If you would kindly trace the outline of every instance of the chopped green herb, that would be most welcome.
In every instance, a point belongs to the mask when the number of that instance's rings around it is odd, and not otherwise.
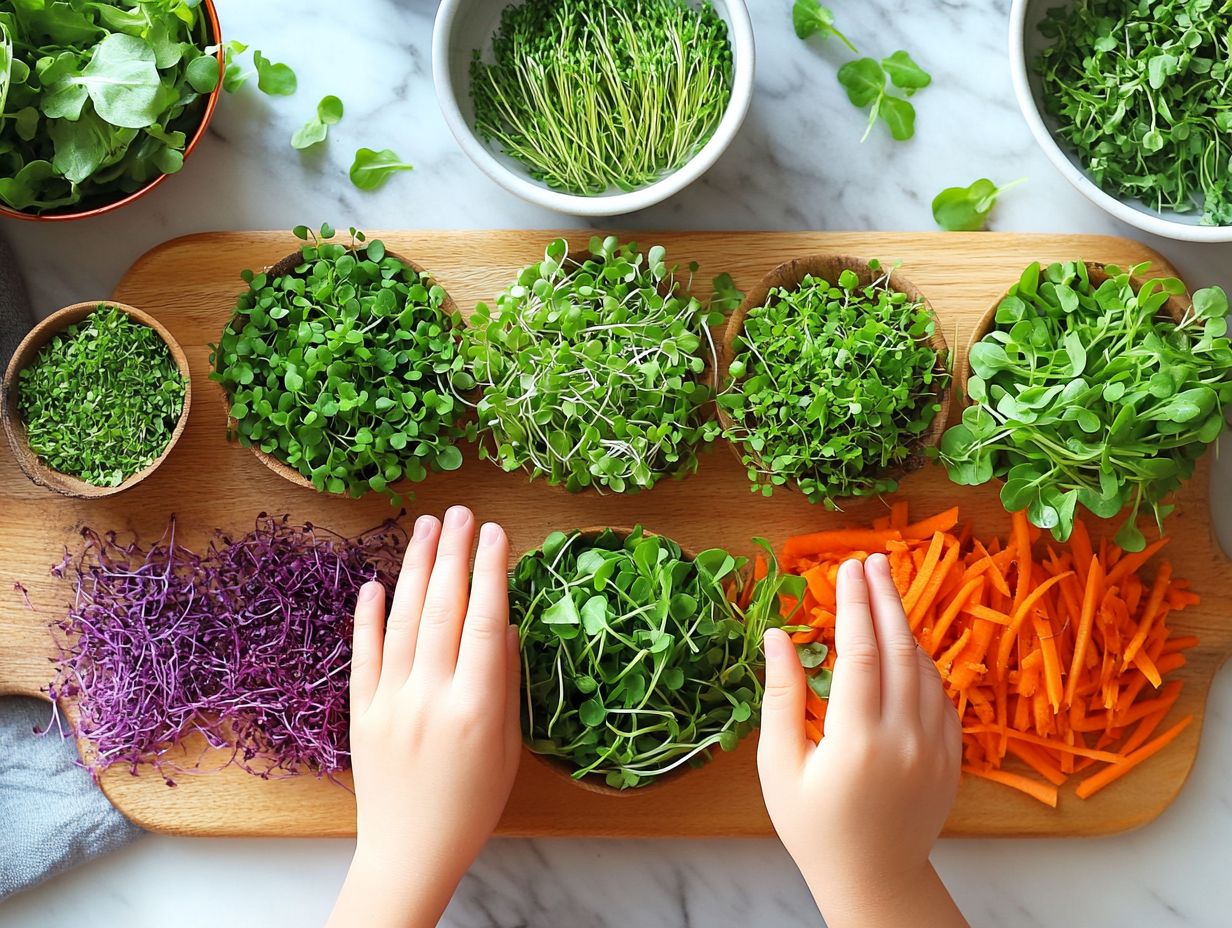
[[[476,49],[470,71],[477,134],[527,166],[532,176],[553,188],[586,195],[644,187],[687,162],[712,136],[729,104],[732,84],[732,53],[726,25],[709,1],[695,5],[685,0],[590,0],[586,3],[526,0],[505,9],[493,40],[490,64]]]
[[[1100,518],[1113,518],[1129,507],[1129,514],[1116,539],[1127,551],[1141,550],[1146,542],[1136,523],[1140,508],[1151,508],[1160,528],[1170,508],[1162,501],[1192,474],[1197,459],[1220,434],[1232,392],[1232,345],[1227,336],[1228,300],[1221,288],[1199,289],[1181,323],[1160,315],[1169,298],[1185,294],[1184,283],[1174,278],[1152,279],[1138,286],[1133,282],[1150,268],[1146,263],[1125,270],[1106,266],[1107,279],[1097,284],[1082,261],[1047,266],[1031,263],[998,307],[992,328],[970,351],[969,400],[960,424],[947,430],[940,449],[953,482],[971,486],[1002,478],[1001,499],[1008,511],[1027,510],[1030,521],[1063,542],[1070,536],[1078,503]]]
[[[716,401],[731,420],[723,435],[738,447],[754,490],[770,496],[775,487],[793,483],[809,500],[835,507],[837,498],[875,496],[897,488],[892,472],[920,452],[920,442],[940,410],[939,398],[950,383],[944,361],[930,343],[935,323],[926,305],[890,288],[888,275],[877,262],[869,262],[877,277],[864,287],[855,271],[843,270],[836,284],[807,274],[795,288],[774,288],[765,304],[750,310],[735,344],[735,356],[729,368],[730,384]]]
[[[523,663],[523,733],[532,751],[569,761],[577,779],[594,773],[619,790],[644,786],[673,771],[703,765],[715,749],[731,750],[757,726],[763,692],[761,642],[767,628],[783,625],[779,595],[799,599],[804,591],[803,578],[782,574],[767,543],[768,575],[754,587],[748,608],[738,608],[727,595],[731,584],[736,595],[745,588],[744,561],[719,548],[703,552],[691,561],[673,541],[645,534],[639,526],[625,537],[607,529],[592,538],[557,532],[518,562],[510,581],[511,620],[519,626]]]
[[[474,387],[463,367],[460,319],[447,311],[445,290],[386,251],[383,244],[352,230],[349,246],[330,242],[335,230],[323,225],[319,238],[302,225],[294,233],[305,242],[300,266],[280,278],[246,270],[242,276],[248,285],[211,356],[214,378],[228,391],[237,439],[281,460],[311,480],[318,490],[358,497],[369,491],[388,493],[396,505],[403,500],[391,487],[401,480],[422,481],[429,471],[453,471],[463,463],[458,441],[473,434],[473,425],[463,423],[464,406],[458,394]]]
[[[155,330],[135,320],[115,306],[101,304],[89,316],[53,337],[18,376],[18,411],[27,433],[29,447],[48,468],[99,487],[113,487],[155,462],[166,449],[183,411],[186,383],[167,345]]]
[[[591,487],[623,492],[652,487],[665,475],[683,476],[697,469],[696,446],[717,436],[717,424],[706,419],[703,411],[713,392],[704,381],[705,367],[716,357],[708,326],[723,319],[690,296],[659,245],[641,254],[635,244],[592,238],[589,257],[573,258],[564,239],[549,244],[542,262],[526,267],[493,307],[479,303],[467,329],[469,367],[484,393],[478,407],[481,439],[480,454],[510,471],[521,468],[575,492]]]
[[[1041,34],[1054,41],[1036,59],[1046,112],[1055,122],[1057,134],[1075,151],[1094,182],[1115,196],[1138,199],[1149,208],[1186,213],[1201,211],[1203,225],[1232,225],[1232,108],[1229,104],[1229,83],[1232,79],[1232,4],[1197,0],[1127,3],[1120,0],[1092,0],[1053,6],[1039,24]]]
[[[1018,179],[999,188],[988,178],[982,178],[965,187],[949,187],[940,192],[932,201],[932,212],[937,225],[947,231],[980,231],[985,228],[987,219],[1000,194],[1022,183],[1025,179]]]

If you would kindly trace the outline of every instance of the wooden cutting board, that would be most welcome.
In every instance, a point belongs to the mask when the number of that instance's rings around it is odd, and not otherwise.
[[[266,267],[296,249],[290,234],[272,232],[202,234],[168,242],[142,257],[120,282],[113,297],[157,315],[186,349],[191,363],[195,400],[186,434],[163,467],[137,489],[94,503],[69,500],[32,485],[4,448],[0,467],[0,692],[39,694],[52,672],[48,622],[62,615],[71,590],[47,571],[78,543],[82,524],[157,538],[174,512],[182,541],[198,545],[215,527],[242,532],[264,510],[352,534],[381,522],[391,513],[384,499],[345,500],[299,489],[265,469],[249,451],[225,440],[224,409],[216,386],[208,381],[208,342],[216,339],[240,290],[240,270]],[[884,501],[870,501],[835,515],[785,492],[767,500],[750,494],[743,469],[722,442],[704,457],[697,475],[633,497],[570,496],[504,473],[470,453],[462,470],[420,484],[412,510],[438,512],[460,501],[508,528],[515,557],[554,529],[639,522],[696,549],[717,545],[751,555],[751,536],[764,535],[777,545],[790,534],[868,521],[885,511]],[[975,321],[1012,284],[1028,261],[1085,259],[1125,265],[1151,259],[1157,272],[1176,273],[1159,255],[1137,242],[1111,237],[1001,234],[782,233],[637,233],[637,241],[666,245],[669,259],[700,262],[697,295],[706,296],[712,276],[727,270],[744,290],[781,261],[807,254],[842,253],[902,262],[902,271],[931,301],[961,358]],[[754,836],[771,834],[756,778],[754,738],[733,753],[645,795],[600,796],[576,787],[527,756],[499,830],[509,835]],[[136,776],[118,768],[102,776],[103,790],[124,813],[145,828],[181,835],[353,835],[353,795],[337,785],[304,776],[270,783],[233,769],[216,774],[180,777],[174,790],[148,770]],[[1196,723],[1169,748],[1088,802],[1066,790],[1056,811],[994,784],[967,779],[948,823],[950,835],[1089,835],[1129,829],[1155,818],[1178,793],[1193,763],[1202,726]],[[1208,507],[1209,461],[1179,495],[1168,529],[1181,541],[1168,549],[1177,575],[1189,579],[1204,602],[1174,617],[1177,630],[1203,639],[1178,675],[1187,682],[1174,713],[1202,716],[1210,679],[1232,649],[1232,569],[1213,538]],[[583,248],[587,232],[538,231],[400,232],[380,235],[390,248],[428,268],[464,310],[493,297],[559,233]],[[907,478],[901,490],[919,517],[958,503],[983,537],[1006,531],[1007,521],[992,488],[956,488],[935,464]],[[35,610],[27,608],[13,586],[28,586]]]

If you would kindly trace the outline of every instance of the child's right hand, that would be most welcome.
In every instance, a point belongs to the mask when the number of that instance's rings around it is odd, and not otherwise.
[[[950,811],[959,782],[961,725],[932,660],[915,643],[884,556],[873,555],[863,564],[848,560],[839,571],[835,666],[823,740],[814,747],[803,730],[806,677],[787,634],[773,629],[766,637],[767,680],[757,761],[766,805],[780,838],[800,868],[830,928],[852,925],[966,925],[930,864],[928,857]]]

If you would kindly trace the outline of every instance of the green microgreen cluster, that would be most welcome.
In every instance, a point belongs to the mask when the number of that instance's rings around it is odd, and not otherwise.
[[[1059,136],[1071,145],[1095,183],[1116,196],[1135,198],[1150,208],[1186,213],[1202,210],[1202,224],[1232,225],[1232,49],[1232,5],[1224,0],[1162,0],[1148,3],[1119,0],[1090,0],[1054,6],[1039,24],[1040,33],[1053,41],[1034,62],[1042,78],[1043,101]]]
[[[480,302],[466,331],[468,368],[484,393],[478,405],[482,457],[492,458],[508,471],[520,468],[574,492],[592,487],[620,492],[649,488],[666,475],[684,476],[697,468],[696,446],[717,436],[718,426],[702,412],[714,392],[704,381],[705,367],[716,358],[709,327],[723,318],[690,296],[659,245],[641,254],[635,244],[594,237],[587,257],[573,258],[564,239],[549,244],[542,262],[526,267],[492,307]]]
[[[938,226],[947,231],[982,231],[986,226],[988,216],[1001,194],[1023,183],[1025,179],[1018,179],[999,187],[987,178],[981,178],[966,187],[949,187],[941,191],[932,201],[932,214]]]
[[[615,188],[626,190],[647,186],[688,161],[712,136],[726,110],[732,88],[732,55],[726,25],[708,1],[695,6],[686,0],[591,0],[585,3],[554,0],[524,0],[505,9],[493,40],[490,64],[475,49],[470,78],[477,134],[527,166],[532,176],[553,188],[593,196]]]
[[[880,272],[869,285],[861,287],[857,273],[845,269],[835,284],[809,274],[794,288],[774,288],[764,305],[750,309],[734,344],[735,356],[729,368],[730,385],[716,400],[733,422],[723,433],[739,449],[754,489],[769,497],[776,487],[792,483],[810,500],[834,508],[838,499],[890,493],[897,487],[893,472],[921,451],[919,444],[940,410],[940,398],[950,382],[945,360],[930,343],[935,322],[926,305],[890,288],[888,273]],[[881,265],[869,262],[876,273]]]
[[[246,270],[242,276],[248,284],[210,357],[216,369],[210,376],[228,391],[237,439],[279,459],[310,479],[318,490],[357,497],[369,490],[388,493],[397,505],[403,500],[391,487],[400,480],[422,481],[429,471],[452,471],[463,463],[457,441],[473,434],[473,425],[462,424],[464,406],[455,391],[468,391],[474,384],[463,368],[460,319],[447,311],[445,290],[386,251],[384,245],[352,229],[350,245],[331,242],[335,230],[323,225],[320,238],[301,225],[294,234],[307,243],[301,248],[302,264],[280,278]]]
[[[624,537],[608,529],[593,537],[556,532],[517,564],[510,581],[511,616],[521,636],[524,738],[534,752],[567,760],[578,779],[592,774],[605,777],[607,785],[621,789],[644,786],[669,772],[705,763],[715,747],[730,751],[757,725],[763,692],[761,643],[766,629],[786,621],[779,611],[780,595],[800,599],[804,579],[781,574],[766,542],[769,574],[755,586],[747,609],[734,605],[743,587],[745,561],[716,548],[689,559],[673,541],[643,533],[640,526]]]
[[[208,26],[198,4],[189,0],[98,0],[94,2],[40,2],[0,3],[0,202],[15,210],[38,213],[67,208],[86,209],[110,203],[141,188],[160,175],[180,171],[188,136],[203,117],[205,97],[217,87],[220,69],[214,50],[207,49]]]
[[[1097,516],[1112,519],[1129,506],[1130,512],[1115,541],[1127,551],[1141,550],[1146,542],[1136,523],[1140,507],[1151,508],[1160,528],[1170,508],[1161,501],[1193,473],[1195,462],[1224,427],[1224,412],[1232,397],[1232,345],[1227,336],[1228,299],[1219,287],[1199,290],[1180,324],[1162,312],[1169,297],[1185,294],[1184,285],[1174,277],[1134,283],[1150,266],[1144,264],[1124,270],[1108,265],[1108,279],[1096,285],[1082,261],[1048,265],[1030,264],[997,308],[993,327],[970,351],[969,405],[959,424],[946,431],[940,450],[954,482],[970,486],[1002,478],[1001,500],[1009,511],[1027,510],[1030,521],[1064,542],[1072,530],[1076,506],[1081,503]]]
[[[89,316],[54,336],[19,375],[17,409],[27,433],[28,445],[47,467],[99,487],[113,487],[155,462],[166,449],[183,411],[186,383],[167,345],[155,330],[135,320],[116,307],[101,303]]]

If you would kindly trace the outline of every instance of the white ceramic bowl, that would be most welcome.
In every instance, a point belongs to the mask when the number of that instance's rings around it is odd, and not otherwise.
[[[729,104],[712,138],[683,166],[651,185],[628,192],[619,191],[593,196],[575,195],[555,190],[532,178],[521,163],[494,150],[474,133],[469,71],[474,49],[488,49],[503,10],[521,0],[442,0],[435,22],[433,38],[433,73],[437,97],[446,122],[463,150],[482,171],[507,190],[532,203],[567,214],[596,217],[620,215],[650,207],[678,193],[708,170],[727,148],[743,123],[751,100],[755,60],[753,32],[745,0],[713,0],[714,7],[727,24],[733,55],[733,86]]]
[[[1061,146],[1054,134],[1052,120],[1045,116],[1040,78],[1032,66],[1039,52],[1049,41],[1038,33],[1037,25],[1049,9],[1065,0],[1012,0],[1009,29],[1009,49],[1012,81],[1019,106],[1033,135],[1051,162],[1071,184],[1096,205],[1116,218],[1146,232],[1178,240],[1201,242],[1232,242],[1232,226],[1199,226],[1200,212],[1181,214],[1156,210],[1135,199],[1120,199],[1104,191],[1089,177],[1077,156]]]

